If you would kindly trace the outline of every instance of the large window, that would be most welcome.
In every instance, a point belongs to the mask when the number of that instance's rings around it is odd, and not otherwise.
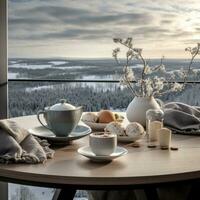
[[[85,82],[62,83],[54,82],[9,82],[10,110],[10,116],[33,114],[43,107],[54,103],[60,98],[66,98],[70,102],[77,105],[85,105],[85,110],[95,111],[101,108],[112,109],[125,109],[132,98],[126,89],[122,89],[118,83],[106,83],[106,80],[118,80],[121,73],[122,68],[116,64],[112,56],[112,49],[116,46],[112,41],[112,37],[123,37],[132,36],[134,40],[134,45],[138,46],[144,49],[144,55],[148,60],[151,65],[156,65],[160,62],[158,58],[164,55],[166,58],[164,62],[167,70],[175,74],[188,65],[188,55],[183,49],[190,44],[193,45],[199,40],[199,23],[198,19],[199,13],[197,9],[200,6],[198,1],[187,2],[181,3],[181,0],[173,2],[167,1],[161,3],[159,0],[154,2],[144,1],[96,1],[82,0],[72,1],[65,0],[53,1],[43,1],[9,0],[9,79],[65,79],[87,81]],[[159,97],[165,101],[181,100],[187,103],[199,105],[198,93],[199,85],[188,85],[187,89],[181,93],[175,93],[166,95]],[[138,75],[141,70],[141,62],[135,61],[132,65],[133,68],[138,68]],[[196,69],[197,75],[195,80],[199,80],[199,63],[197,62],[192,67]],[[87,83],[88,80],[105,80],[105,83]]]

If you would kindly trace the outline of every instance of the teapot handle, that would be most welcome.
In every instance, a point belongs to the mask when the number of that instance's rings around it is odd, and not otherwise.
[[[157,98],[155,99],[161,108],[162,110],[164,106],[164,102],[161,100]]]
[[[41,110],[37,112],[37,118],[41,125],[46,128],[50,130],[52,130],[46,125],[44,125],[40,118],[40,115],[43,114],[44,116],[45,112],[46,111]]]

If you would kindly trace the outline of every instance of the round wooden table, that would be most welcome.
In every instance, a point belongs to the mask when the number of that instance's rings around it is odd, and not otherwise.
[[[140,148],[134,148],[126,144],[118,144],[122,145],[128,149],[128,154],[117,159],[109,163],[95,163],[82,156],[77,153],[77,149],[88,144],[88,137],[83,138],[75,141],[70,145],[56,150],[54,158],[49,160],[44,164],[31,165],[25,164],[12,164],[8,165],[2,164],[0,166],[0,180],[3,181],[49,187],[74,189],[127,189],[139,187],[145,187],[158,184],[171,183],[179,181],[186,181],[198,179],[200,178],[200,137],[195,136],[173,135],[172,138],[172,145],[178,147],[179,151],[161,150],[159,148],[153,149],[147,148],[147,144],[143,142]],[[39,125],[39,124],[35,115],[15,118],[11,118],[21,126],[27,129]]]

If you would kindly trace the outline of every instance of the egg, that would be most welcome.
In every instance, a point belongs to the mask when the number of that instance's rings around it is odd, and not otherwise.
[[[132,137],[136,138],[133,140],[137,140],[140,139],[145,135],[145,131],[143,126],[140,124],[136,122],[131,122],[133,123],[129,123],[126,128],[126,130],[125,130],[128,137]]]
[[[107,132],[114,133],[112,134],[117,134],[117,136],[121,136],[125,135],[125,130],[121,125],[119,122],[113,122],[109,123],[107,126],[106,124],[105,131]]]
[[[93,113],[89,112],[91,113],[86,113],[82,116],[82,120],[86,122],[95,122],[93,123],[97,122],[98,118],[98,116],[94,113]]]

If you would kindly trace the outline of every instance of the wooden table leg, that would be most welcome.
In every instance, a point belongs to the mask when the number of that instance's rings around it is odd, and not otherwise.
[[[144,190],[146,197],[147,200],[159,200],[159,197],[157,191],[155,187],[148,187],[144,189]]]
[[[74,189],[56,189],[56,190],[52,199],[53,200],[73,200],[74,196],[75,196],[76,190]]]
[[[0,182],[0,199],[3,200],[8,200],[8,183],[6,183]]]
[[[198,200],[200,197],[200,186],[197,185],[199,184],[192,184],[192,186],[189,193],[187,200]]]

